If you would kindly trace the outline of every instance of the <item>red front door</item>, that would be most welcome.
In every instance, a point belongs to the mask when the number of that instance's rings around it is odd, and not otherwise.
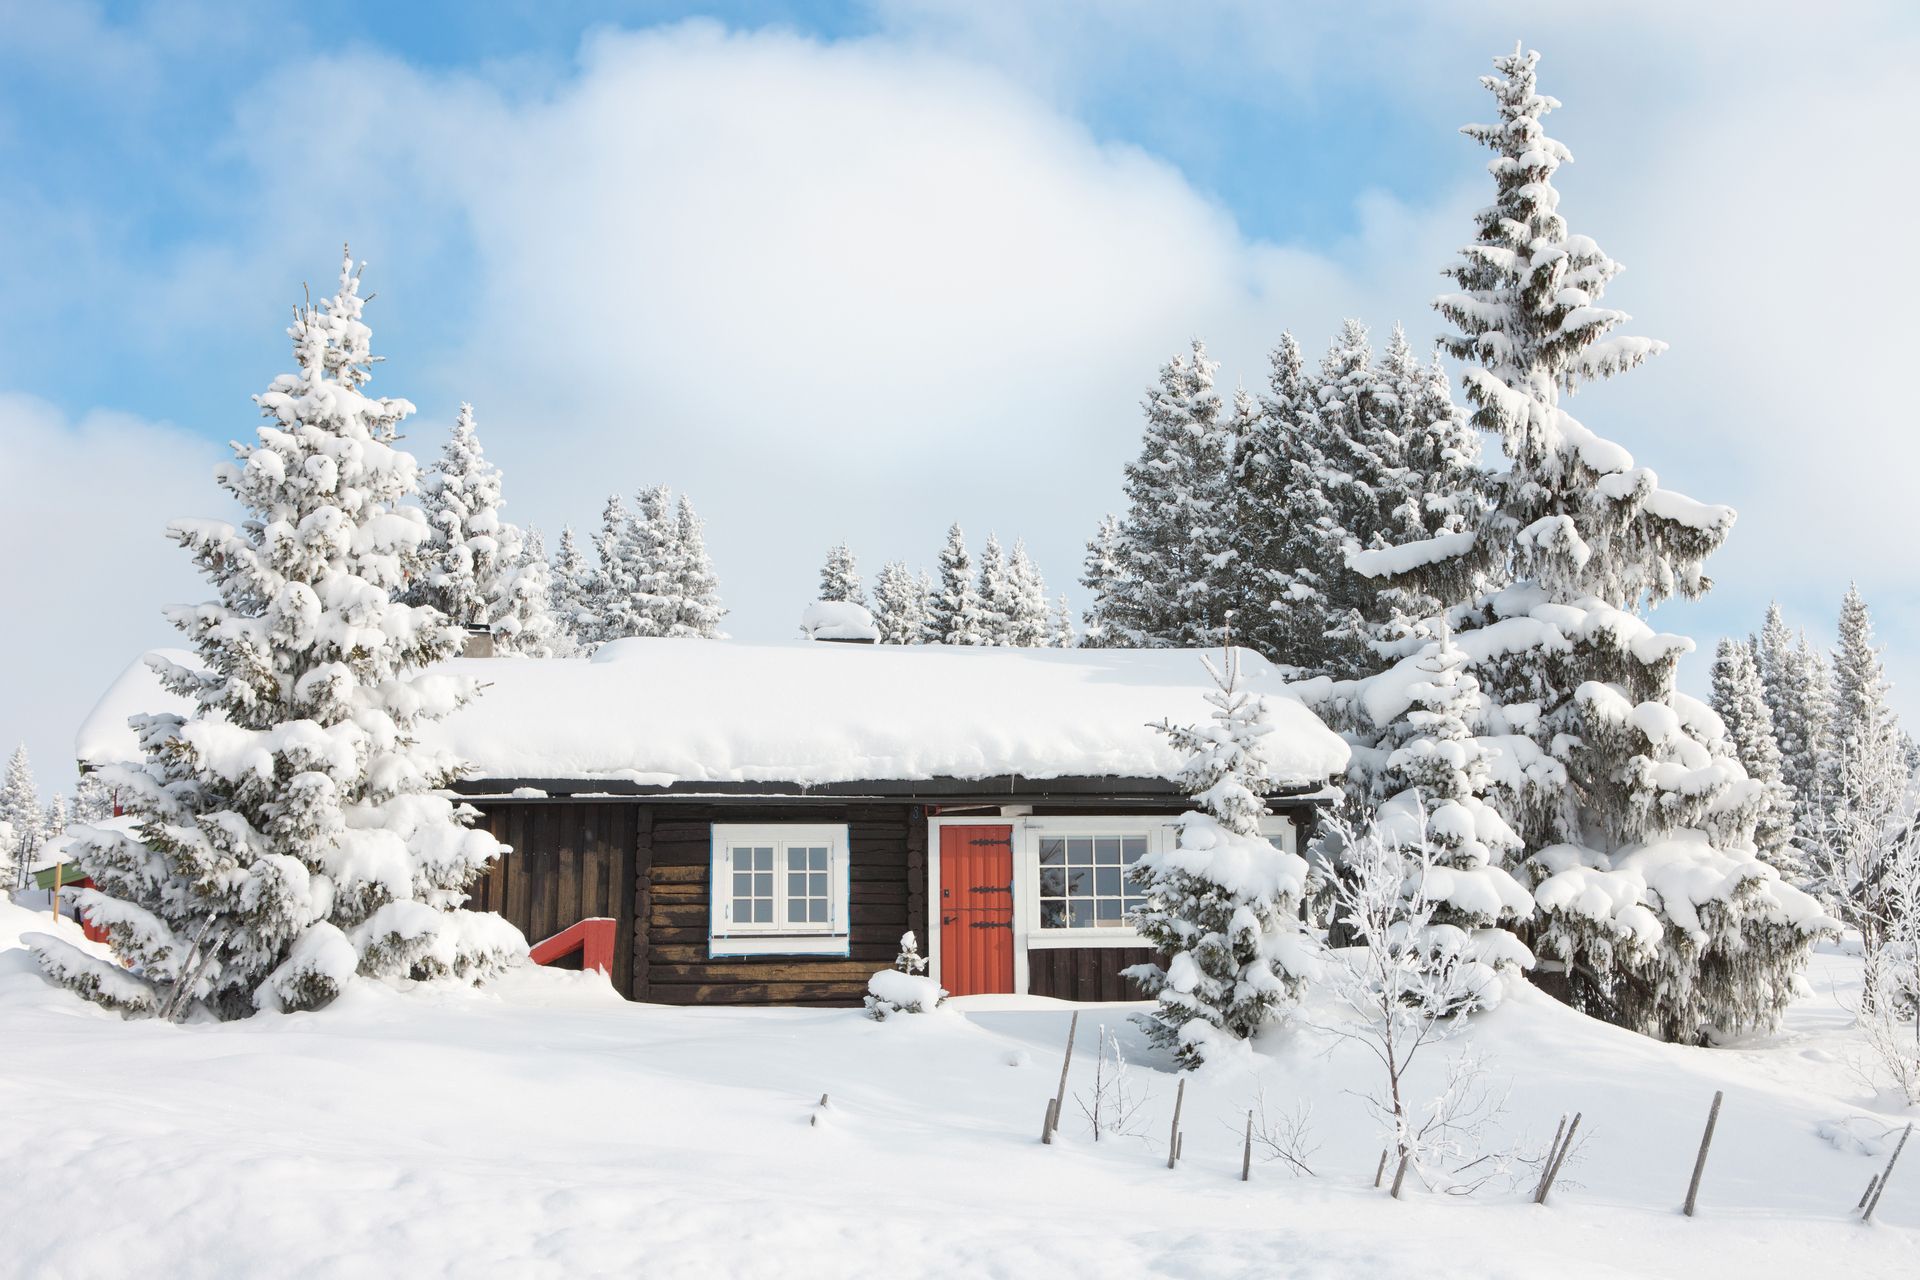
[[[1013,992],[1013,873],[1011,825],[949,825],[941,828],[940,849],[941,881],[941,983],[953,996]]]

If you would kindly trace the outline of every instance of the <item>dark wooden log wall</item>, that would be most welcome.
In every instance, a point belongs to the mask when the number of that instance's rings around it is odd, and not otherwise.
[[[635,936],[632,928],[639,829],[649,815],[632,802],[519,803],[500,801],[480,804],[482,826],[513,849],[468,889],[470,909],[498,912],[535,944],[586,917],[610,917],[619,921],[613,981],[617,990],[631,999]]]
[[[896,958],[900,935],[909,928],[923,930],[926,910],[926,827],[922,811],[910,804],[705,806],[675,803],[655,806],[638,862],[651,870],[636,882],[635,918],[646,922],[644,945],[635,944],[632,998],[675,1004],[784,1004],[845,1006],[861,1004],[869,977]],[[849,956],[762,956],[709,958],[711,827],[716,823],[781,823],[847,823],[849,827],[851,940]]]
[[[1078,1001],[1130,1001],[1146,999],[1146,994],[1131,980],[1122,976],[1121,971],[1130,966],[1152,961],[1155,953],[1149,948],[1109,948],[1077,947],[1073,948],[1028,948],[1029,994]]]

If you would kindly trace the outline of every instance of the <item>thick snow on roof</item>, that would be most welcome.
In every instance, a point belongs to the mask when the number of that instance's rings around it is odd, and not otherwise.
[[[1024,649],[647,639],[614,641],[590,659],[455,659],[445,669],[483,681],[481,696],[445,721],[423,728],[423,744],[467,760],[481,779],[618,780],[644,784],[782,782],[815,785],[880,780],[975,779],[1011,774],[1038,779],[1074,776],[1171,777],[1182,761],[1149,722],[1198,723],[1211,711],[1202,698],[1210,684],[1196,652],[1183,650]],[[1275,727],[1270,755],[1282,786],[1318,786],[1345,769],[1349,749],[1290,692],[1269,662],[1243,650],[1242,679],[1269,700]],[[121,677],[84,722],[75,745],[83,763],[106,763],[138,754],[127,715],[186,708],[162,689],[142,660]]]

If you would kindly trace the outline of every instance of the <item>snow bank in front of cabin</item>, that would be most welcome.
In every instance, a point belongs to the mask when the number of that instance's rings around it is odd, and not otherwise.
[[[1471,1050],[1489,1061],[1488,1083],[1511,1094],[1486,1139],[1536,1156],[1565,1110],[1582,1110],[1584,1136],[1545,1209],[1530,1203],[1528,1166],[1467,1200],[1410,1187],[1399,1203],[1371,1185],[1382,1137],[1360,1098],[1379,1068],[1307,1026],[1275,1030],[1185,1081],[1179,1169],[1164,1159],[1178,1082],[1127,1017],[1141,1005],[1074,1005],[1022,997],[954,998],[939,1016],[869,1020],[860,1009],[684,1009],[620,1003],[600,975],[523,969],[481,989],[356,984],[328,1011],[186,1027],[123,1021],[47,984],[12,941],[50,917],[0,903],[1,1167],[36,1207],[9,1217],[1,1275],[68,1277],[246,1275],[781,1277],[828,1280],[1013,1276],[1310,1276],[1344,1280],[1462,1270],[1497,1277],[1904,1277],[1920,1244],[1920,1184],[1903,1157],[1870,1229],[1849,1212],[1910,1113],[1865,1093],[1846,1062],[1860,1046],[1831,988],[1857,996],[1859,959],[1823,952],[1783,1034],[1716,1051],[1660,1044],[1587,1019],[1525,987],[1418,1063],[1409,1086],[1422,1101],[1440,1087],[1453,1054]],[[1247,1110],[1274,1124],[1304,1108],[1314,1177],[1294,1177],[1256,1141],[1251,1182],[1238,1180]],[[1115,1059],[1099,1051],[1104,1026],[1124,1061],[1138,1136],[1094,1140],[1082,1109]],[[1695,1219],[1677,1212],[1714,1091],[1726,1093]],[[1075,1010],[1080,1019],[1060,1131],[1047,1147],[1037,1133]],[[1303,1022],[1340,1016],[1310,996]]]
[[[1196,651],[1074,650],[627,639],[604,645],[592,659],[454,659],[439,670],[479,681],[481,695],[445,720],[420,726],[423,747],[468,761],[479,778],[617,780],[656,785],[700,782],[830,784],[878,780],[977,779],[1013,774],[1035,779],[1075,776],[1171,778],[1183,761],[1149,723],[1198,721],[1206,715],[1206,674]],[[1317,787],[1345,769],[1349,748],[1294,696],[1271,663],[1242,650],[1243,682],[1271,703],[1273,776],[1285,787]],[[121,677],[83,725],[76,744],[82,762],[127,760],[138,750],[128,714],[186,710],[141,662]]]

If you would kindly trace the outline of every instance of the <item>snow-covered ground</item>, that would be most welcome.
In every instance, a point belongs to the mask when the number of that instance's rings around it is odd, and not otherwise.
[[[1920,1148],[1910,1147],[1872,1226],[1859,1226],[1851,1209],[1885,1158],[1821,1136],[1838,1122],[1869,1136],[1910,1117],[1856,1080],[1845,997],[1858,963],[1823,951],[1782,1035],[1718,1051],[1668,1047],[1589,1021],[1531,991],[1515,997],[1442,1052],[1471,1046],[1512,1091],[1495,1144],[1543,1148],[1562,1110],[1581,1109],[1586,1143],[1545,1209],[1499,1182],[1469,1200],[1419,1192],[1396,1204],[1370,1185],[1382,1142],[1349,1089],[1366,1087],[1365,1063],[1308,1031],[1276,1031],[1250,1061],[1206,1069],[1186,1087],[1184,1163],[1164,1167],[1175,1077],[1157,1070],[1122,1006],[1083,1006],[1071,1089],[1087,1091],[1099,1023],[1120,1029],[1144,1103],[1142,1137],[1093,1142],[1073,1103],[1057,1146],[1037,1141],[1072,1006],[1017,997],[952,1001],[941,1013],[871,1022],[855,1011],[674,1009],[621,1003],[598,976],[527,970],[487,991],[356,989],[328,1012],[186,1028],[124,1022],[42,982],[16,939],[50,918],[0,901],[0,1162],[8,1181],[1,1276],[981,1276],[1718,1276],[1912,1276],[1920,1247]],[[1314,1179],[1256,1159],[1252,1182],[1238,1181],[1242,1120],[1261,1091],[1271,1115],[1311,1102]],[[1727,1095],[1695,1220],[1677,1212],[1713,1090]]]

